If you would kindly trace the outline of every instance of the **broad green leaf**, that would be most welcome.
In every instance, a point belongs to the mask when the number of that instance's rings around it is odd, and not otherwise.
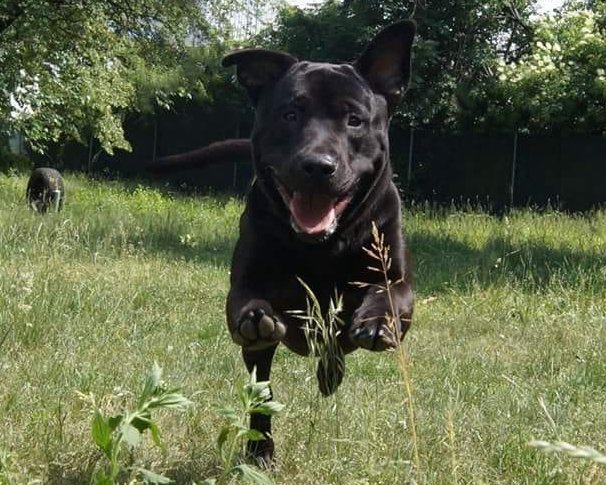
[[[250,404],[250,393],[248,392],[248,388],[246,384],[238,389],[238,395],[243,406],[246,408],[251,405]]]
[[[96,410],[94,416],[92,424],[92,434],[94,441],[105,454],[109,456],[111,450],[112,440],[111,431],[112,431],[108,422],[101,414],[98,410]]]
[[[267,475],[260,471],[245,464],[241,464],[234,467],[233,470],[237,472],[241,477],[243,479],[255,484],[262,485],[271,485],[272,481]]]
[[[101,470],[97,470],[99,471],[96,471],[92,479],[92,484],[95,485],[115,485],[114,481],[107,475]]]
[[[218,449],[221,451],[231,431],[232,430],[228,427],[226,426],[221,429],[221,430],[218,437],[217,442]]]
[[[257,405],[250,411],[252,415],[253,414],[273,415],[277,414],[281,412],[285,406],[279,402],[273,401],[269,401]]]
[[[246,385],[245,388],[249,397],[253,401],[263,400],[267,399],[271,396],[271,392],[269,386],[269,381],[260,382]]]
[[[264,434],[257,430],[253,429],[248,429],[242,434],[242,438],[251,441],[260,441],[265,439],[265,438]]]
[[[233,425],[234,424],[239,422],[240,420],[240,415],[232,408],[227,406],[217,409],[217,413],[227,419],[229,423]]]
[[[149,376],[151,380],[153,387],[156,388],[160,387],[162,380],[161,381],[162,373],[162,369],[156,361],[154,361]]]
[[[142,468],[138,468],[137,470],[141,477],[144,481],[146,483],[161,484],[165,484],[174,483],[172,480],[164,476]]]
[[[139,402],[140,407],[152,396],[161,383],[162,370],[155,360],[152,368],[146,377],[145,381],[144,388],[140,397]]]
[[[149,423],[149,427],[151,435],[153,441],[158,447],[164,451],[165,451],[165,448],[161,438],[161,435],[158,427],[157,424],[152,421],[150,422]]]
[[[136,447],[140,442],[141,438],[141,434],[138,429],[133,426],[129,424],[127,424],[122,427],[121,432],[122,430],[122,436],[124,441],[131,449]]]
[[[253,384],[256,383],[257,369],[256,365],[255,367],[254,365],[252,372],[250,373],[249,380],[249,384]]]
[[[184,410],[193,403],[181,394],[173,393],[169,394],[165,394],[153,399],[149,404],[149,409],[156,408],[164,408],[171,409]]]

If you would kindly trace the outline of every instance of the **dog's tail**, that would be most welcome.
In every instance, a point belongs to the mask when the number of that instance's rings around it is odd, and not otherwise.
[[[167,173],[183,170],[201,168],[216,163],[231,161],[235,158],[240,157],[251,157],[251,144],[250,139],[229,139],[221,141],[212,143],[204,147],[190,151],[163,157],[156,159],[156,161],[147,163],[144,168],[149,172],[158,174]]]

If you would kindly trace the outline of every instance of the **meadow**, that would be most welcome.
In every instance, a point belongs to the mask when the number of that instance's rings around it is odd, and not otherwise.
[[[413,325],[404,342],[409,356],[415,415],[412,422],[395,353],[356,352],[347,356],[346,379],[334,397],[321,398],[316,385],[314,360],[295,356],[280,347],[271,380],[276,399],[287,406],[274,422],[278,466],[269,474],[276,484],[457,484],[535,484],[606,483],[606,466],[560,454],[546,454],[528,445],[531,440],[563,441],[606,449],[606,210],[580,215],[522,210],[498,218],[477,210],[434,210],[413,206],[402,213],[413,258],[417,301]],[[225,196],[181,195],[166,189],[68,176],[65,211],[41,216],[29,211],[24,201],[26,177],[0,175],[0,483],[87,484],[101,457],[91,438],[91,395],[107,413],[127,407],[142,386],[143,377],[155,360],[164,370],[164,377],[194,403],[185,413],[160,412],[157,417],[166,447],[164,452],[146,442],[132,459],[185,485],[216,475],[220,466],[216,441],[224,421],[217,408],[237,401],[237,389],[248,379],[238,350],[225,330],[224,303],[228,288],[229,266],[243,201]],[[419,468],[414,470],[411,429],[417,433]]]

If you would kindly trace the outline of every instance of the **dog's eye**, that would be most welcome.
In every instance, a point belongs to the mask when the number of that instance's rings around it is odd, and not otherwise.
[[[348,121],[347,122],[348,126],[353,127],[360,127],[362,124],[362,119],[356,115],[352,114],[351,113],[348,117]]]
[[[282,114],[283,119],[288,122],[293,122],[297,120],[297,113],[294,111],[288,111]]]

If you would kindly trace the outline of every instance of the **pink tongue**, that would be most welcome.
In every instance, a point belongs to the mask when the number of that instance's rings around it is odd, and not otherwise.
[[[290,210],[295,222],[300,229],[306,233],[311,234],[319,233],[329,229],[336,217],[334,205],[334,199],[321,195],[303,194],[295,191],[290,202]]]

